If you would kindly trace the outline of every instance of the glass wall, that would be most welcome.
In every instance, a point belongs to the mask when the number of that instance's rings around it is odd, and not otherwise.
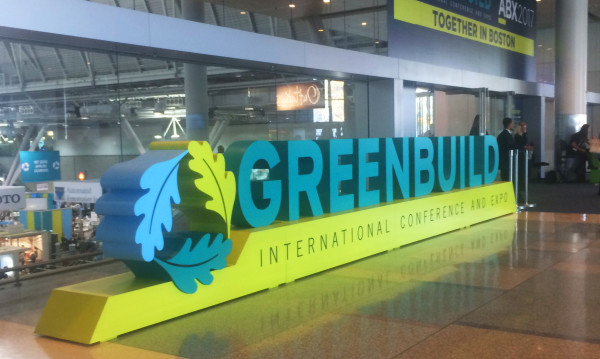
[[[417,136],[424,136],[429,137],[434,136],[435,132],[434,119],[434,92],[432,89],[424,87],[418,87],[416,91],[416,108],[417,130]]]
[[[370,53],[387,54],[387,0],[272,0],[268,1],[224,0],[207,1],[193,0],[88,0],[97,3],[165,16],[181,18],[252,32]],[[204,6],[195,6],[200,2]]]
[[[354,101],[355,87],[364,88],[366,82],[345,79],[211,66],[195,63],[186,64],[169,59],[143,58],[114,53],[105,53],[43,46],[0,39],[0,176],[3,184],[18,184],[20,180],[18,161],[19,150],[60,151],[62,180],[73,180],[83,171],[88,179],[97,179],[113,164],[130,159],[146,151],[152,141],[196,139],[190,129],[188,110],[202,103],[207,122],[205,134],[214,150],[219,146],[226,148],[236,140],[283,140],[348,138],[366,136],[368,125],[368,112],[363,101]],[[205,75],[191,77],[186,87],[186,76],[191,69]]]

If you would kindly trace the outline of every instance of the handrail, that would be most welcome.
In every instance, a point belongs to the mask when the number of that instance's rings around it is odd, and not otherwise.
[[[29,270],[40,267],[51,265],[68,261],[83,259],[100,255],[104,253],[101,251],[94,251],[81,254],[59,258],[46,261],[38,262],[26,265],[15,266],[8,268],[0,268],[0,275],[10,272],[14,272],[16,277],[9,279],[4,279],[0,280],[0,285],[5,284],[13,283],[14,282],[17,287],[21,285],[20,281],[24,280],[19,273],[23,270]],[[25,277],[26,280],[29,276]]]

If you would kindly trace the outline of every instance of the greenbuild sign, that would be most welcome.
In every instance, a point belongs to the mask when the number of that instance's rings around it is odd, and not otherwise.
[[[115,165],[105,172],[101,181],[104,193],[96,204],[96,211],[104,216],[97,230],[97,238],[102,241],[105,255],[123,260],[133,272],[54,290],[36,328],[36,333],[86,344],[112,339],[119,335],[304,277],[385,251],[514,212],[515,204],[511,182],[493,183],[499,167],[497,141],[491,136],[468,137],[339,139],[324,141],[300,141],[280,142],[250,141],[233,143],[224,154],[214,154],[207,142],[160,142],[151,144],[150,151],[133,160]],[[271,225],[275,220],[295,221]]]
[[[498,151],[496,139],[491,136],[470,136],[466,137],[373,138],[312,141],[267,142],[263,141],[235,142],[225,153],[227,169],[233,172],[238,180],[238,190],[232,220],[235,225],[257,227],[267,226],[276,220],[296,220],[303,216],[318,216],[405,198],[425,196],[434,191],[441,192],[492,183],[496,177],[498,168]],[[257,169],[268,170],[268,179],[261,181],[252,181],[251,172]]]

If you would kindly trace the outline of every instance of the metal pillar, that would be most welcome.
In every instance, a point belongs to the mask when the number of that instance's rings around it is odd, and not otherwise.
[[[4,185],[8,185],[9,182],[13,183],[15,181],[11,182],[11,178],[13,177],[20,162],[20,151],[24,151],[26,147],[30,140],[33,130],[34,126],[29,126],[27,129],[20,146],[11,164],[11,166],[7,175],[4,182]]]
[[[510,150],[509,155],[509,182],[513,182],[513,166],[514,150]]]
[[[122,126],[125,131],[133,141],[136,147],[140,154],[144,154],[146,151],[139,138],[132,127],[130,123],[126,118],[122,118],[121,120]]]
[[[208,95],[208,86],[206,66],[196,64],[184,63],[184,79],[186,111],[186,132],[188,140],[208,140],[209,132],[209,125],[208,110],[209,106]],[[182,0],[182,15],[184,19],[192,21],[201,22],[205,21],[205,6],[203,1],[191,0]]]
[[[210,134],[209,139],[209,144],[210,142],[212,149],[216,148],[217,145],[226,129],[229,124],[229,120],[227,119],[228,120],[223,120],[217,121],[213,127],[213,129]]]
[[[486,88],[481,88],[478,93],[479,101],[479,108],[478,113],[480,117],[480,135],[485,135],[488,131],[490,118],[489,107],[489,90]]]

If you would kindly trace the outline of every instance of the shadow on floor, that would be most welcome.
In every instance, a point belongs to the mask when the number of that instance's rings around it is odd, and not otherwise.
[[[588,183],[561,183],[557,184],[537,183],[531,183],[529,189],[529,202],[537,205],[528,211],[545,212],[575,213],[600,214],[600,197],[598,194],[598,186]]]

